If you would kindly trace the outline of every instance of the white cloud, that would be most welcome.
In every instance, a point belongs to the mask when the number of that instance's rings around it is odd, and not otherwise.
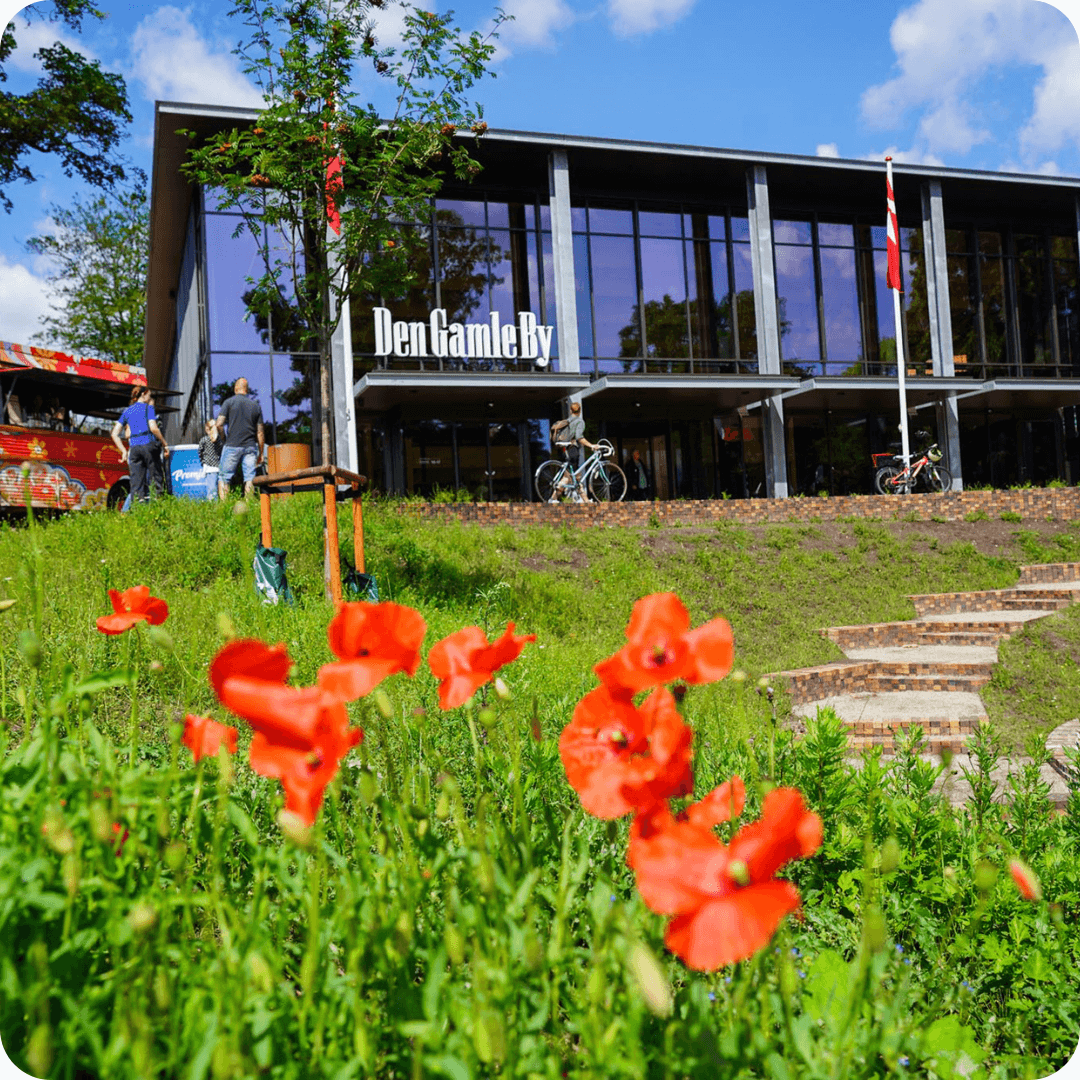
[[[816,148],[815,154],[819,157],[826,158],[838,158],[841,156],[838,149],[838,145],[835,141],[831,143],[819,143]]]
[[[639,33],[648,33],[677,21],[688,13],[696,0],[608,0],[607,9],[615,32],[623,37]]]
[[[937,155],[915,148],[904,150],[893,145],[879,152],[873,152],[863,155],[862,159],[883,164],[886,156],[891,156],[895,164],[917,164],[940,168],[945,166],[945,162]]]
[[[499,31],[500,53],[506,54],[508,46],[518,45],[535,48],[552,48],[555,44],[553,35],[557,30],[564,29],[574,22],[577,16],[564,0],[509,0],[501,5],[504,12],[514,20],[503,23]]]
[[[1021,152],[1031,169],[1037,156],[1070,141],[1080,146],[1080,47],[1075,34],[1051,4],[1027,0],[921,0],[897,15],[889,35],[900,74],[865,91],[861,103],[863,120],[884,130],[900,126],[909,111],[921,112],[913,145],[903,159],[938,164],[941,154],[966,154],[974,147],[993,138],[988,126],[995,104],[991,95],[975,93],[989,74],[999,75],[1018,66],[1042,68],[1043,75],[1034,92],[1033,111],[1019,134]]]
[[[263,103],[259,91],[244,75],[236,57],[226,48],[214,50],[203,39],[185,11],[171,6],[162,6],[142,20],[131,37],[132,58],[131,75],[142,83],[150,99],[237,106],[258,106]]]
[[[57,306],[48,299],[48,286],[43,277],[39,276],[22,264],[9,261],[6,256],[0,253],[0,339],[22,344],[30,344],[33,336],[41,330],[40,318],[55,311]]]
[[[379,48],[393,48],[399,51],[403,43],[402,36],[405,30],[405,18],[408,10],[401,4],[390,0],[382,10],[372,9],[370,19],[374,28],[373,32]],[[409,6],[425,11],[434,11],[433,0],[412,0]]]

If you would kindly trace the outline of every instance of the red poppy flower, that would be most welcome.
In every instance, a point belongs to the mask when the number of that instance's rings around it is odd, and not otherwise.
[[[469,700],[479,687],[490,681],[496,671],[519,657],[525,643],[537,640],[535,635],[514,635],[514,623],[510,622],[502,636],[490,644],[483,630],[476,626],[464,628],[437,642],[429,652],[428,662],[433,675],[441,681],[438,690],[440,706],[445,710],[457,707]]]
[[[646,904],[659,913],[672,915],[664,940],[668,948],[696,970],[710,970],[748,958],[767,945],[783,916],[798,910],[800,899],[794,884],[774,878],[775,873],[790,860],[812,854],[821,845],[822,831],[821,819],[806,809],[800,792],[794,789],[775,789],[766,796],[759,820],[740,829],[726,848],[710,829],[728,803],[738,804],[737,777],[726,794],[722,788],[676,820],[665,805],[639,816],[632,824],[628,862],[636,873],[638,887]]]
[[[346,701],[367,695],[386,677],[400,671],[412,676],[420,665],[420,649],[426,630],[425,620],[415,609],[389,602],[377,604],[355,602],[342,605],[328,627],[329,646],[340,662],[324,665],[319,671],[319,683],[323,688]]]
[[[679,715],[670,691],[659,687],[637,708],[626,693],[618,694],[603,685],[587,694],[579,703],[560,739],[559,749],[569,783],[576,790],[585,810],[600,818],[616,818],[635,810],[643,810],[664,799],[689,793],[693,786],[691,759],[692,732]]]
[[[351,727],[343,699],[320,686],[297,688],[284,684],[292,662],[283,646],[269,647],[257,640],[242,640],[225,645],[211,665],[210,679],[220,700],[233,712],[247,720],[255,731],[249,753],[250,765],[258,774],[281,780],[286,794],[286,807],[308,824],[312,824],[320,806],[326,785],[333,779],[345,754],[362,740],[362,730]]]
[[[628,645],[596,666],[594,671],[606,685],[622,687],[633,693],[677,680],[695,684],[716,681],[727,675],[733,661],[733,640],[730,626],[725,619],[714,619],[691,632],[688,610],[673,592],[644,596],[635,604],[626,632]]]
[[[1010,861],[1008,869],[1022,897],[1026,900],[1033,901],[1041,899],[1042,894],[1040,883],[1031,868],[1019,860],[1014,859]]]
[[[212,757],[216,755],[223,742],[229,754],[236,754],[238,734],[237,728],[219,723],[208,717],[186,714],[182,743],[192,751],[196,763],[204,756]]]
[[[138,622],[145,620],[152,625],[158,625],[164,622],[168,615],[168,607],[165,601],[151,596],[148,586],[137,586],[121,592],[110,589],[108,593],[113,609],[113,614],[101,617],[96,620],[97,629],[105,634],[114,635],[125,632]]]

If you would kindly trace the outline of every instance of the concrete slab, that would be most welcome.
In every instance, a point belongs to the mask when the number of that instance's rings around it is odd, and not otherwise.
[[[1019,609],[1011,610],[1001,610],[974,612],[958,612],[928,615],[922,617],[916,621],[928,623],[952,623],[961,622],[965,623],[1024,622],[1045,617],[1053,612],[1042,610]]]
[[[1065,748],[1080,748],[1080,719],[1074,719],[1060,725],[1051,732],[1047,738],[1046,745],[1048,749],[1053,750]]]
[[[886,693],[865,693],[834,696],[797,706],[792,710],[795,715],[812,718],[819,707],[830,707],[847,723],[868,722],[907,721],[916,722],[932,719],[985,719],[986,715],[980,696],[976,693],[960,691],[898,691]]]
[[[996,664],[998,657],[997,647],[990,646],[912,645],[870,648],[853,648],[844,651],[847,657],[854,660],[864,660],[880,662],[906,662],[952,664]]]
[[[1051,582],[1020,584],[1013,587],[1018,591],[1061,590],[1080,591],[1080,581],[1072,581],[1068,582]]]

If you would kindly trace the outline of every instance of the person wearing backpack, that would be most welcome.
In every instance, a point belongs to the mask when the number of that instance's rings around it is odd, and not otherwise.
[[[132,502],[148,501],[151,486],[157,496],[164,490],[163,458],[168,459],[169,449],[158,425],[151,388],[147,387],[133,387],[131,394],[131,402],[114,424],[111,433],[112,440],[119,451],[121,463],[128,462]],[[120,437],[125,425],[128,429],[129,447],[125,447]]]

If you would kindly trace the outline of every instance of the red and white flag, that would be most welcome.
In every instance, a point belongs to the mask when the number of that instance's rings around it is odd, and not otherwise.
[[[336,154],[327,164],[325,187],[327,216],[330,226],[336,234],[340,235],[341,229],[340,214],[335,200],[342,190],[342,158]]]
[[[899,233],[896,212],[895,201],[891,177],[891,159],[887,159],[887,286],[898,291],[902,291],[900,265]]]

